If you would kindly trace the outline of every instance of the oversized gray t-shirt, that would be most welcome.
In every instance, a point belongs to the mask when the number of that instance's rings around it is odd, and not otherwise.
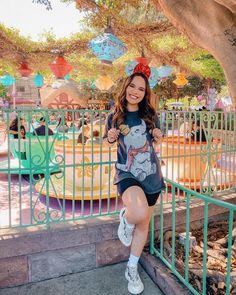
[[[114,184],[118,183],[122,180],[128,178],[133,178],[140,182],[143,188],[145,193],[152,194],[160,192],[165,186],[163,179],[159,161],[154,150],[152,142],[153,138],[148,129],[144,120],[140,118],[137,111],[133,112],[127,112],[125,119],[124,125],[120,126],[112,126],[113,113],[110,113],[107,119],[105,130],[103,137],[106,138],[108,130],[114,127],[121,130],[118,140],[117,151],[117,155],[116,172],[114,180]],[[155,124],[156,128],[160,128],[160,123],[158,117],[156,117]]]

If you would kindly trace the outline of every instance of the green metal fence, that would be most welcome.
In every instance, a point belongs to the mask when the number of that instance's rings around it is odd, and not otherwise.
[[[6,145],[6,154],[1,157],[0,166],[0,188],[2,193],[0,197],[1,209],[0,228],[22,227],[43,224],[49,225],[53,223],[113,214],[117,213],[119,209],[119,199],[113,182],[114,168],[114,163],[116,159],[116,148],[110,148],[103,145],[102,140],[106,111],[76,110],[20,110],[12,114],[11,110],[4,112],[4,121],[6,133],[2,141],[2,146]],[[12,120],[17,114],[17,134],[10,134]],[[21,117],[23,118],[26,131],[24,138],[20,136]],[[45,132],[37,130],[43,126]],[[52,135],[50,130],[54,131]]]
[[[226,113],[222,112],[197,111],[193,112],[180,111],[176,112],[168,111],[160,113],[161,125],[165,135],[164,140],[160,148],[162,157],[165,164],[162,168],[164,174],[167,178],[193,190],[198,191],[205,194],[210,195],[217,191],[226,191],[235,188],[236,172],[236,112],[230,112]]]
[[[105,121],[108,111],[94,110],[37,110],[5,110],[2,114],[0,121],[0,229],[41,225],[51,226],[49,224],[107,215],[117,214],[122,204],[115,187],[112,183],[114,174],[114,164],[116,160],[116,148],[108,148],[102,144],[102,137]],[[230,274],[232,263],[232,232],[236,206],[212,197],[216,192],[226,193],[235,190],[236,170],[236,141],[235,113],[207,112],[179,112],[160,112],[161,127],[165,136],[161,147],[155,146],[158,155],[162,161],[162,170],[167,182],[167,188],[160,198],[159,240],[154,240],[154,228],[152,220],[151,237],[151,249],[194,294],[206,294],[208,274],[207,266],[209,251],[207,244],[209,240],[208,231],[208,210],[211,205],[225,209],[228,213],[228,220],[227,253],[225,265],[226,273],[224,277],[226,285],[226,294],[228,294],[233,280]],[[191,257],[191,243],[185,243],[181,251],[178,247],[176,221],[177,207],[184,202],[186,208],[183,240],[192,241],[190,219],[192,210],[191,205],[197,200],[202,203],[195,204],[195,210],[202,208],[203,216],[202,268],[199,274],[202,278],[201,286],[196,288],[190,279],[191,269],[190,261]],[[165,231],[166,227],[164,212],[167,205],[172,218],[170,226],[171,230],[168,256],[165,251],[166,241]],[[16,135],[10,133],[11,121],[17,116],[17,122]],[[21,137],[20,118],[23,118],[26,131],[24,138]],[[37,133],[37,128],[45,124],[45,134],[41,135]],[[184,258],[182,265],[176,258],[180,252]],[[48,128],[54,132],[52,136]]]
[[[104,215],[116,214],[122,205],[115,188],[112,183],[116,158],[116,148],[111,149],[102,145],[102,137],[105,121],[108,111],[96,110],[76,110],[37,109],[33,110],[3,110],[0,122],[0,211],[0,228],[24,227],[41,224],[49,225],[56,222],[61,222]],[[156,147],[160,152],[160,156],[163,161],[162,169],[165,177],[193,190],[209,195],[217,191],[226,191],[235,187],[236,172],[235,113],[207,112],[160,112],[161,127],[165,135],[161,147]],[[9,132],[12,121],[17,115],[17,139]],[[34,134],[37,127],[42,126],[41,118],[45,119],[46,131],[44,135]],[[25,138],[20,137],[20,117],[23,117],[26,130]],[[183,196],[176,194],[176,199],[180,200]],[[49,131],[48,127],[54,132],[52,136]],[[168,195],[164,201],[169,202]],[[194,121],[197,126],[193,127]]]
[[[214,282],[217,286],[221,283],[226,284],[222,294],[231,294],[230,289],[234,287],[236,282],[235,271],[235,261],[236,241],[232,246],[233,240],[232,238],[233,228],[236,224],[236,206],[225,201],[207,196],[186,188],[170,180],[165,179],[169,189],[165,193],[171,195],[171,206],[164,203],[163,194],[160,199],[159,210],[158,231],[155,235],[154,226],[154,218],[152,218],[151,225],[150,248],[150,252],[160,258],[167,266],[194,295],[204,294],[219,294],[213,289],[207,292],[207,287]],[[226,229],[224,233],[225,245],[225,249],[221,251],[216,252],[210,249],[218,249],[217,245],[218,241],[214,241],[214,231],[212,236],[209,235],[210,222],[209,211],[210,206],[215,206],[210,210],[224,209]],[[196,210],[198,213],[199,220],[198,223],[198,232],[191,222],[192,215],[196,214]],[[176,192],[183,196],[181,204],[176,199]],[[196,254],[196,249],[199,254],[198,259],[193,262]],[[192,235],[192,231],[198,234],[198,238]],[[212,267],[212,259],[216,267]],[[167,211],[172,213],[164,215]],[[214,218],[213,225],[217,222]],[[231,255],[234,250],[234,257]],[[215,290],[219,291],[218,286]],[[220,227],[216,230],[220,231]],[[178,214],[179,209],[181,213]]]

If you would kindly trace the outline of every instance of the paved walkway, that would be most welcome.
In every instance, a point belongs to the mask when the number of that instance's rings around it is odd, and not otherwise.
[[[124,276],[125,266],[126,268],[126,262],[117,264],[100,268],[93,270],[80,273],[63,276],[59,278],[52,279],[40,282],[17,287],[0,289],[0,295],[74,295],[125,295],[129,294],[127,287],[127,282]],[[153,282],[140,265],[139,268],[140,276],[145,286],[145,289],[142,295],[165,295],[160,290]]]

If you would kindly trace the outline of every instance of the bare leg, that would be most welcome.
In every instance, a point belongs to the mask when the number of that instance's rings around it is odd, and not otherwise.
[[[131,254],[137,256],[137,257],[141,256],[143,249],[147,240],[150,219],[152,215],[154,208],[154,206],[150,207],[149,208],[149,215],[147,219],[137,224],[136,225],[133,236],[133,238],[131,246]]]
[[[147,201],[146,197],[143,190],[138,186],[131,186],[123,193],[122,198],[125,206],[125,211],[124,216],[126,220],[129,224],[134,224],[135,226],[133,233],[133,239],[131,235],[130,236],[129,243],[125,243],[129,246],[132,239],[130,256],[126,267],[125,276],[128,281],[128,291],[132,294],[140,294],[144,290],[144,286],[142,282],[138,273],[138,266],[137,264],[140,256],[143,250],[143,248],[146,242],[148,232],[150,217],[153,211],[153,207],[149,207]],[[119,232],[120,226],[118,230],[118,236]],[[119,236],[121,240],[122,241],[121,237]]]
[[[148,205],[145,194],[141,188],[137,186],[132,186],[127,189],[124,193],[122,197],[124,204],[126,207],[125,213],[125,217],[128,223],[137,225],[135,227],[131,248],[131,254],[132,254],[138,257],[141,255],[144,245],[145,245],[148,233],[150,218],[154,210],[154,206],[150,207]]]

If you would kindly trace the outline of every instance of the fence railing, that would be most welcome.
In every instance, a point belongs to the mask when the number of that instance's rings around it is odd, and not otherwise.
[[[236,280],[235,272],[236,268],[235,260],[236,254],[236,247],[235,232],[233,235],[233,229],[236,225],[236,205],[224,201],[204,195],[184,187],[170,180],[166,180],[169,189],[166,193],[171,194],[171,207],[164,203],[163,194],[160,198],[159,209],[159,229],[157,234],[155,234],[154,227],[154,218],[151,219],[150,252],[160,258],[167,266],[194,295],[215,294],[222,288],[222,294],[228,295],[235,286]],[[224,209],[225,220],[217,222],[214,218],[214,222],[210,222],[209,213],[210,206],[215,206],[210,210]],[[196,210],[198,213],[198,226],[191,224],[191,215],[196,215]],[[176,192],[184,197],[184,201],[179,206],[176,198]],[[169,215],[165,218],[165,207],[168,206],[167,210],[171,213],[171,221]],[[178,218],[181,218],[181,226],[176,224]],[[182,211],[178,217],[178,210]],[[218,238],[216,233],[219,233]]]
[[[84,218],[117,213],[122,204],[113,184],[114,166],[116,159],[116,148],[111,149],[102,145],[102,136],[108,111],[96,110],[59,110],[51,109],[45,110],[37,109],[35,110],[5,110],[2,115],[3,118],[0,123],[0,228],[25,227],[33,225],[44,224],[48,225],[55,222],[62,222]],[[235,133],[235,113],[226,114],[218,112],[170,112],[160,112],[161,127],[165,135],[162,145],[159,149],[162,162],[162,170],[165,177],[193,190],[210,195],[216,191],[226,191],[235,187],[236,168]],[[181,195],[176,194],[176,200],[181,199]],[[14,126],[13,119],[17,116]],[[54,131],[52,135],[48,128]],[[19,119],[24,118],[24,123]],[[25,125],[25,130],[20,125]],[[224,128],[228,128],[224,134]],[[165,201],[169,202],[168,196]]]
[[[160,124],[165,135],[161,147],[155,146],[162,162],[162,169],[167,185],[166,191],[161,194],[159,206],[160,214],[158,239],[155,239],[154,224],[152,219],[150,251],[158,256],[185,285],[194,295],[207,294],[209,287],[214,291],[214,284],[224,284],[225,293],[228,295],[236,283],[235,256],[236,250],[235,233],[233,233],[236,206],[212,197],[214,193],[231,191],[235,190],[236,170],[236,113],[206,112],[160,112]],[[0,229],[41,225],[49,226],[53,223],[65,222],[105,215],[117,214],[122,204],[113,184],[114,166],[116,159],[116,148],[111,149],[102,145],[102,137],[107,111],[95,110],[38,110],[5,110],[0,121]],[[214,229],[214,224],[210,223],[209,210],[211,206],[223,209],[227,216],[226,220]],[[202,222],[202,227],[196,229],[191,222],[191,215],[200,212],[199,218]],[[179,203],[182,209],[181,213],[185,226],[180,230],[176,225]],[[166,223],[164,212],[167,206],[172,218]],[[212,233],[221,232],[223,236],[215,240]],[[221,268],[214,271],[212,267],[218,264]],[[12,121],[17,114],[15,126]],[[25,126],[25,135],[21,125]],[[24,118],[24,124],[19,118]],[[52,130],[52,135],[48,128]]]
[[[205,194],[211,195],[217,191],[226,191],[235,188],[236,174],[236,113],[212,112],[205,111],[191,112],[180,111],[176,112],[168,111],[160,113],[161,126],[165,134],[164,140],[160,148],[160,154],[165,165],[162,167],[164,175],[168,178],[184,186]]]
[[[43,224],[49,225],[53,223],[113,214],[119,210],[120,202],[113,182],[114,170],[114,163],[116,159],[116,148],[105,147],[102,143],[106,111],[91,111],[87,110],[73,111],[46,110],[24,111],[17,111],[17,128],[10,124],[11,111],[5,113],[5,128],[7,132],[4,137],[5,141],[1,145],[8,146],[6,154],[0,162],[0,187],[2,193],[0,197],[1,209],[0,228],[9,227],[20,227]],[[21,124],[25,124],[26,134],[22,136]],[[24,118],[24,122],[19,119]]]

